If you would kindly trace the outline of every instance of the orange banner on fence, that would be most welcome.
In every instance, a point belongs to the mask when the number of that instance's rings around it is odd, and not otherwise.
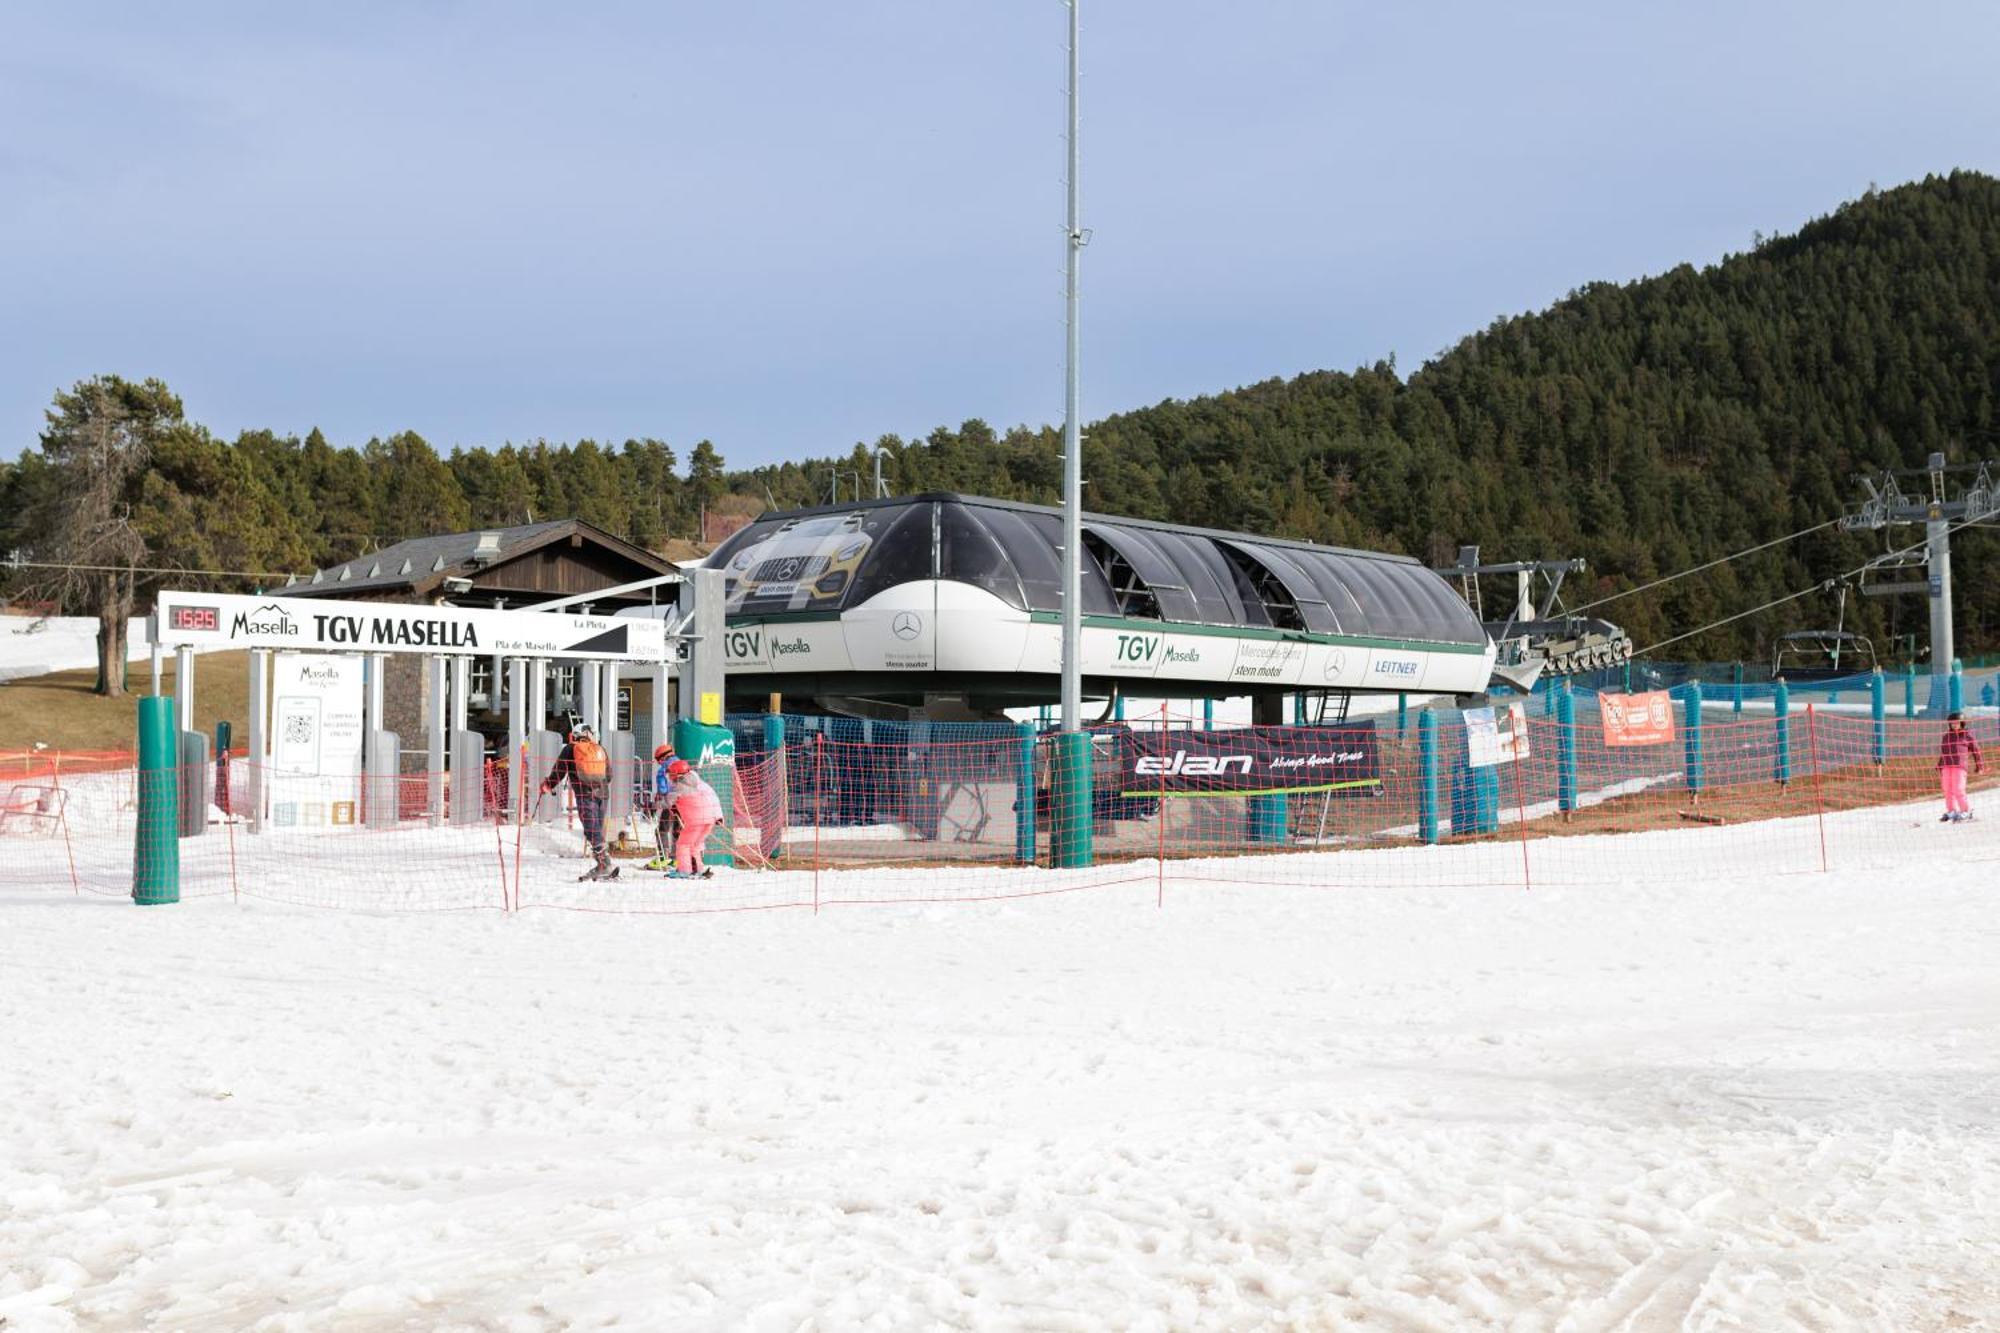
[[[1650,746],[1670,743],[1674,736],[1671,696],[1666,690],[1636,694],[1599,694],[1604,746],[1609,747]]]

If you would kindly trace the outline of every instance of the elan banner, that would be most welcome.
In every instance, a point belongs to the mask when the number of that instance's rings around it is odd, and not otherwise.
[[[1252,795],[1285,792],[1329,792],[1337,794],[1372,794],[1381,787],[1381,760],[1377,733],[1372,723],[1336,727],[1255,728],[1230,731],[1134,731],[1123,733],[1119,749],[1120,777],[1124,795]]]
[[[544,612],[168,591],[159,595],[156,618],[159,644],[170,647],[257,648],[313,652],[412,653],[521,656],[570,659],[657,662],[667,659],[664,622],[644,618],[577,615],[562,611]]]

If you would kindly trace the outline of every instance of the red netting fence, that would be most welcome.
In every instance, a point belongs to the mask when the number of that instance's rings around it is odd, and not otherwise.
[[[1010,898],[1150,882],[1162,899],[1179,884],[1539,888],[1740,873],[1749,865],[1776,874],[1897,865],[1919,853],[1943,810],[1938,762],[1945,724],[1809,707],[1782,717],[1707,709],[1693,729],[1678,702],[1672,734],[1656,744],[1620,744],[1595,715],[1553,716],[1538,698],[1503,723],[1451,712],[1313,726],[1200,729],[1167,716],[1092,732],[1082,765],[1065,764],[1056,739],[1020,728],[967,738],[916,727],[876,740],[797,730],[782,744],[703,769],[729,816],[704,844],[712,879],[668,878],[676,830],[665,824],[650,761],[613,771],[602,836],[616,880],[579,880],[592,866],[581,805],[568,785],[544,796],[491,762],[472,774],[410,772],[373,787],[363,776],[292,773],[236,755],[207,775],[211,800],[183,815],[200,834],[178,839],[180,894],[379,911],[566,910],[681,913]],[[0,754],[0,885],[128,897],[132,888],[140,784],[129,754]],[[1949,833],[2000,858],[2000,837],[1990,823]],[[1970,729],[1989,757],[2000,747],[1994,716],[1982,711]],[[1980,805],[1995,782],[1991,770],[1968,775],[1971,803]]]

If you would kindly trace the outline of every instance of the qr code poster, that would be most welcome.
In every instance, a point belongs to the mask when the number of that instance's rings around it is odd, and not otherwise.
[[[1528,728],[1525,704],[1513,703],[1501,708],[1481,708],[1465,710],[1463,717],[1468,753],[1468,765],[1472,767],[1488,767],[1527,759],[1529,752]]]

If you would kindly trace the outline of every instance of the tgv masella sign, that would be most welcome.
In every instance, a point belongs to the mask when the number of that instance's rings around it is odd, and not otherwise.
[[[154,616],[154,642],[166,648],[180,646],[383,653],[470,654],[652,662],[668,661],[666,628],[661,620],[436,606],[415,606],[305,598],[262,598],[228,594],[162,592]]]

